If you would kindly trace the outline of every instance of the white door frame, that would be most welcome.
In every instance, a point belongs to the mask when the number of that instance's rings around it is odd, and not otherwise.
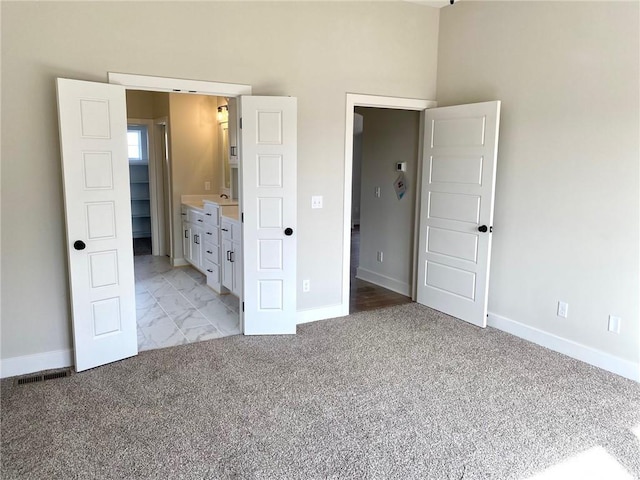
[[[152,243],[152,255],[171,256],[172,251],[172,239],[170,234],[172,226],[171,215],[166,206],[172,197],[169,166],[169,146],[168,142],[169,132],[168,116],[153,119],[154,156],[153,160],[155,172],[155,181],[157,208],[155,212],[157,216],[156,222],[158,233],[157,243]]]
[[[137,90],[208,95],[226,97],[237,97],[243,95],[252,95],[252,87],[249,85],[224,83],[215,82],[172,78],[131,74],[111,72],[108,72],[108,83],[123,85],[127,90]]]
[[[343,263],[342,286],[342,315],[349,315],[350,277],[351,243],[351,219],[353,160],[353,134],[354,108],[358,106],[415,111],[422,111],[420,119],[420,129],[422,133],[424,126],[424,109],[437,107],[437,102],[429,100],[347,93],[345,115],[346,120],[345,129],[344,209],[343,214]],[[422,170],[423,135],[420,135],[419,145],[417,178],[421,178]],[[417,191],[416,200],[415,221],[418,225],[420,200],[420,192]],[[415,268],[411,284],[411,298],[415,300],[416,272]],[[414,259],[416,255],[418,229],[416,227],[414,237]]]

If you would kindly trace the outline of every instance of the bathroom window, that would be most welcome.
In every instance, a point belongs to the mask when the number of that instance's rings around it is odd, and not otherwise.
[[[129,125],[127,131],[128,153],[128,157],[130,161],[148,161],[147,130],[146,126],[140,125]]]

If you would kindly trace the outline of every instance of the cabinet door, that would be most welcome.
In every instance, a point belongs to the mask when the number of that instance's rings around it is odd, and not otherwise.
[[[233,253],[231,258],[232,260],[233,280],[231,289],[233,294],[234,294],[240,298],[242,294],[242,254],[241,245],[238,243],[233,243]]]
[[[224,241],[224,239],[231,240],[232,238],[232,224],[229,220],[223,219],[221,222],[221,237]]]
[[[233,251],[233,245],[231,241],[227,239],[222,239],[222,260],[221,258],[222,265],[222,285],[230,290],[233,290],[233,264],[231,261],[231,255]]]
[[[185,260],[190,261],[192,257],[191,248],[192,241],[191,226],[188,222],[183,222],[183,229],[182,227],[183,232],[182,236],[183,248],[183,255]]]
[[[198,268],[202,268],[202,229],[198,226],[191,224],[191,263]]]

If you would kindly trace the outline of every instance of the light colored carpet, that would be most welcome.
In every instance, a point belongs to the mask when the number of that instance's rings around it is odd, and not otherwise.
[[[136,357],[66,378],[15,387],[9,379],[2,382],[2,479],[128,479],[139,478],[186,479],[323,479],[327,478],[462,479],[525,479],[573,457],[598,448],[631,478],[640,477],[640,440],[632,431],[640,426],[640,385],[492,329],[479,329],[415,304],[411,304],[299,326],[297,336],[248,337],[238,336],[143,353]]]

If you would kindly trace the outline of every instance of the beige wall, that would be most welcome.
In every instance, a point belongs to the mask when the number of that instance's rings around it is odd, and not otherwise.
[[[639,244],[639,128],[639,2],[464,2],[442,10],[440,24],[437,101],[443,105],[499,99],[503,101],[498,159],[494,238],[489,305],[490,312],[555,335],[638,363],[639,350]],[[623,318],[619,336],[606,331],[609,313]],[[557,300],[569,302],[568,319],[556,317]]]
[[[170,94],[165,93],[161,92],[153,92],[153,114],[155,118],[169,117],[170,113],[169,106],[169,102]]]
[[[127,118],[154,119],[169,116],[169,93],[134,90],[126,90]]]
[[[2,266],[2,311],[2,358],[69,349],[71,344],[63,207],[54,79],[58,76],[105,82],[109,71],[249,84],[256,95],[290,95],[298,97],[298,278],[311,278],[312,292],[298,295],[298,309],[314,309],[341,303],[344,146],[344,109],[346,92],[434,99],[439,10],[404,2],[228,2],[156,2],[151,9],[149,2],[1,2],[2,47]],[[324,195],[324,209],[310,211],[310,192]]]
[[[156,117],[154,111],[154,102],[157,92],[131,90],[126,92],[126,100],[127,116],[128,118],[143,119],[153,119]],[[161,93],[159,95],[167,95]]]
[[[217,122],[217,97],[185,94],[170,94],[170,155],[172,184],[173,224],[174,251],[172,257],[183,258],[182,241],[181,195],[215,194],[219,192],[221,170],[219,155],[218,136],[219,126]],[[212,189],[206,192],[204,182],[210,182]]]
[[[360,216],[360,250],[358,276],[410,296],[413,267],[413,250],[414,236],[417,162],[418,158],[420,112],[372,108],[358,108],[357,112],[363,115]],[[408,188],[403,198],[398,200],[393,185],[398,176],[395,166],[396,162],[407,162],[405,177]],[[374,194],[376,187],[380,187],[381,195],[377,199]],[[383,253],[383,262],[378,262],[377,255],[379,251]]]

